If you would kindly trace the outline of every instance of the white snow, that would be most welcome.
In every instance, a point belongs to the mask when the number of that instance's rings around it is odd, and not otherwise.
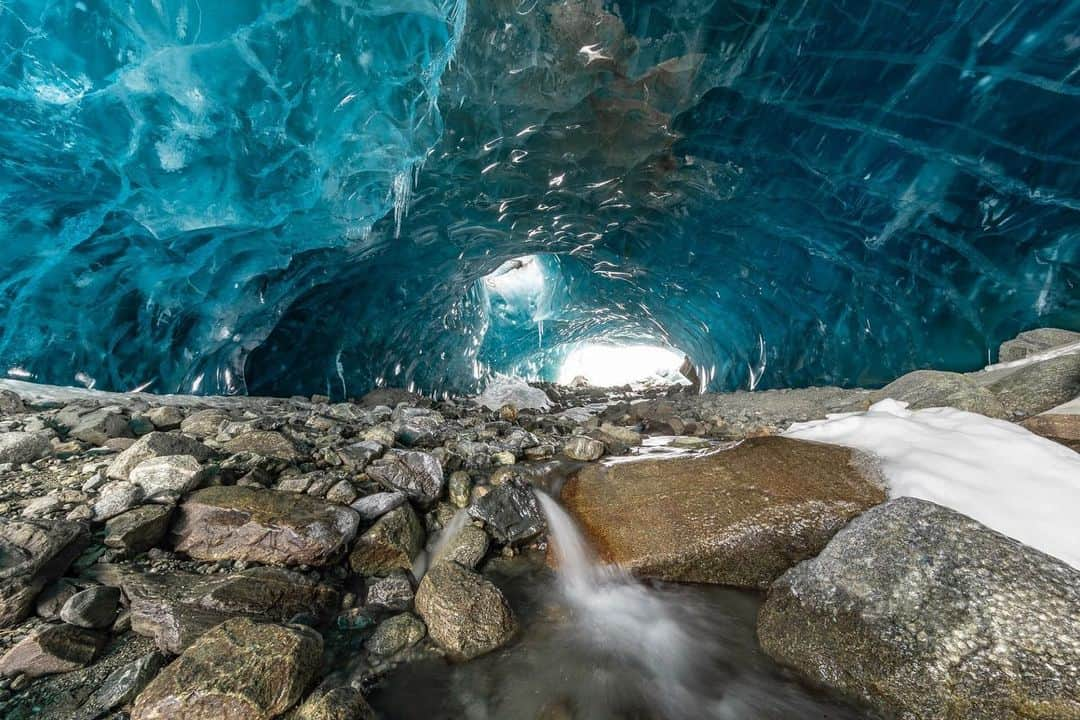
[[[522,379],[506,375],[496,374],[488,383],[482,394],[476,399],[477,403],[492,410],[498,410],[508,403],[518,409],[530,409],[545,410],[551,406],[551,400],[543,390],[531,386]]]
[[[1071,354],[1080,353],[1080,342],[1077,342],[1063,345],[1013,361],[1001,362],[984,367],[981,372],[993,372],[997,370],[1018,368],[1051,359]]]
[[[929,500],[962,513],[994,529],[1080,569],[1080,455],[1066,447],[1036,435],[1016,424],[950,408],[907,410],[907,403],[888,399],[874,404],[867,412],[832,415],[823,420],[795,424],[784,433],[787,437],[847,446],[874,453],[880,458],[890,497],[908,496]]]

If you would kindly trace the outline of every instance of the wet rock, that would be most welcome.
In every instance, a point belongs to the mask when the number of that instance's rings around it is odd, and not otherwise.
[[[1026,417],[1049,410],[1080,395],[1080,351],[1014,368],[986,371],[972,375],[987,387],[1014,417]]]
[[[357,470],[363,470],[373,460],[381,456],[384,451],[384,446],[378,442],[370,441],[354,442],[338,450],[337,454],[345,467]]]
[[[907,374],[887,385],[872,395],[874,402],[889,398],[909,403],[911,409],[939,407],[951,407],[996,418],[1007,418],[1009,413],[995,394],[966,375],[955,373],[930,370],[919,370]]]
[[[141,502],[144,494],[141,486],[128,481],[119,480],[109,483],[102,487],[97,500],[93,506],[94,519],[98,521],[104,521],[116,516],[132,508]]]
[[[409,609],[413,603],[414,593],[411,582],[404,571],[393,571],[386,576],[375,581],[368,588],[365,606],[377,611],[401,611]]]
[[[46,584],[62,575],[87,544],[88,536],[84,527],[77,523],[61,520],[0,520],[0,627],[6,627],[21,621],[31,612],[36,596]]]
[[[190,455],[159,456],[142,461],[129,472],[130,481],[142,487],[147,501],[172,501],[197,488],[204,481],[205,473],[199,461]]]
[[[136,555],[157,546],[165,536],[173,511],[172,506],[154,505],[144,505],[127,511],[108,520],[105,525],[106,533],[103,543],[108,547],[125,550],[131,555]]]
[[[181,423],[180,428],[182,432],[199,438],[210,438],[215,436],[229,420],[228,414],[220,409],[207,409],[194,412],[185,418]]]
[[[886,498],[871,461],[849,449],[774,437],[748,439],[732,449],[697,457],[639,460],[611,465],[587,465],[565,484],[562,501],[604,560],[622,565],[638,575],[673,581],[717,583],[764,589],[789,566],[817,554],[834,534],[852,518]]]
[[[131,470],[140,463],[149,459],[163,456],[190,455],[200,462],[206,462],[211,456],[210,449],[198,441],[178,433],[152,432],[138,439],[133,445],[116,457],[108,467],[106,473],[108,477],[121,480],[128,480]]]
[[[406,502],[407,498],[405,494],[400,492],[385,492],[383,493],[376,493],[358,499],[351,503],[350,507],[357,511],[363,521],[373,521]]]
[[[1080,718],[1080,571],[995,532],[969,518],[926,501],[902,497],[867,512],[837,534],[820,555],[797,566],[778,579],[760,613],[758,632],[763,648],[778,661],[800,671],[814,681],[858,697],[888,715],[915,719],[960,718]]]
[[[208,630],[233,617],[245,617],[283,622],[301,613],[320,619],[328,617],[337,607],[339,599],[338,591],[295,572],[275,567],[259,567],[223,576],[204,576],[187,573],[133,574],[124,577],[122,581],[123,590],[130,599],[132,629],[137,633],[152,638],[163,652],[180,653]]]
[[[463,471],[456,471],[450,475],[449,484],[449,497],[450,501],[455,507],[464,508],[468,506],[472,487],[472,482],[468,473]]]
[[[398,490],[421,503],[432,503],[442,495],[445,480],[442,467],[436,458],[425,452],[393,450],[367,468],[367,475],[387,487]]]
[[[470,660],[500,647],[510,640],[516,630],[516,622],[505,598],[498,588],[480,575],[453,562],[441,562],[431,568],[421,582],[416,595],[416,608],[427,627],[430,637],[453,659]]]
[[[1080,342],[1080,333],[1056,328],[1041,328],[1020,333],[1018,337],[1000,344],[998,362],[1009,362],[1019,360],[1065,345]]]
[[[299,458],[299,454],[294,444],[279,432],[263,430],[252,430],[239,435],[225,443],[224,449],[230,453],[250,453],[269,458],[274,458],[286,461],[294,461]]]
[[[68,433],[72,437],[92,445],[104,445],[110,438],[130,437],[131,433],[128,416],[118,407],[106,407],[94,410],[80,417]]]
[[[66,624],[47,626],[32,633],[14,646],[0,660],[0,675],[10,677],[21,674],[31,678],[72,671],[87,666],[93,661],[104,644],[104,634]]]
[[[438,437],[444,421],[443,417],[439,414],[426,409],[403,407],[394,412],[391,428],[399,442],[406,447],[433,447],[438,444]]]
[[[346,480],[340,480],[332,486],[327,491],[325,496],[328,501],[344,505],[348,505],[356,499],[358,494],[350,481]]]
[[[358,538],[349,556],[349,564],[354,572],[365,575],[382,575],[398,569],[407,570],[411,569],[413,561],[423,547],[425,534],[419,519],[410,505],[406,503],[384,515],[370,528]]]
[[[145,413],[146,418],[159,430],[166,431],[180,428],[185,418],[183,411],[176,407],[172,406],[164,406],[151,409]]]
[[[46,433],[13,431],[8,432],[0,432],[0,463],[10,463],[16,465],[32,462],[48,455],[51,451],[51,445],[49,437]]]
[[[433,558],[433,562],[439,562],[450,561],[455,562],[469,569],[475,569],[487,554],[490,542],[488,534],[484,530],[470,524],[465,526],[453,537],[449,539],[437,558]]]
[[[385,620],[377,626],[374,632],[365,644],[370,653],[387,658],[415,645],[426,636],[426,628],[422,622],[410,613],[402,613]]]
[[[74,716],[74,720],[94,720],[112,710],[131,703],[158,673],[165,664],[165,659],[160,653],[150,652],[114,670],[84,702]]]
[[[568,457],[575,460],[584,461],[593,461],[598,459],[604,454],[605,448],[603,442],[583,436],[575,436],[566,442],[563,448],[563,453]]]
[[[114,587],[100,586],[94,586],[71,596],[63,606],[60,612],[61,619],[68,624],[89,629],[103,629],[111,626],[116,619],[119,608],[120,590]]]
[[[163,671],[139,694],[132,711],[132,720],[171,720],[177,718],[196,720],[227,718],[231,720],[264,720],[282,714],[298,701],[320,667],[323,642],[317,632],[303,626],[287,626],[259,623],[246,619],[232,619],[206,633]]]
[[[303,495],[236,486],[220,486],[203,489],[193,494],[181,505],[172,531],[176,550],[204,560],[242,560],[281,565],[302,565],[321,566],[333,562],[354,538],[360,519],[352,509]]]
[[[542,533],[546,526],[537,499],[528,486],[516,477],[507,483],[496,487],[475,502],[469,509],[470,516],[483,522],[495,539],[504,544],[518,544],[528,541]]]
[[[324,690],[316,690],[295,710],[287,716],[289,720],[375,720],[376,715],[360,691],[350,686],[342,686]]]

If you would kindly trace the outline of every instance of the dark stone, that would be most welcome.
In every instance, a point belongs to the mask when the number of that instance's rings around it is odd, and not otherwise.
[[[151,652],[118,668],[110,674],[105,679],[82,704],[74,715],[74,720],[94,720],[110,711],[133,702],[137,696],[165,665],[165,657],[158,652]]]
[[[470,516],[483,522],[494,538],[504,544],[513,545],[523,543],[540,535],[546,528],[545,522],[537,500],[530,487],[516,477],[505,484],[496,487],[476,501],[469,509]]]
[[[166,533],[174,507],[152,504],[133,508],[107,521],[104,544],[109,547],[126,550],[130,555],[136,555],[158,545]]]
[[[434,502],[441,496],[445,482],[443,470],[438,460],[432,455],[417,451],[392,450],[367,468],[368,475],[388,488],[400,491],[423,504]]]
[[[398,569],[410,571],[413,561],[423,547],[425,534],[419,519],[410,505],[406,503],[383,516],[369,529],[358,538],[350,554],[349,563],[354,572],[365,575],[383,575]]]
[[[453,562],[441,562],[431,568],[421,582],[416,595],[416,608],[426,625],[431,638],[453,659],[468,660],[492,651],[507,643],[516,631],[517,625],[508,603],[499,589],[480,575]]]
[[[112,625],[116,618],[119,609],[120,593],[119,588],[104,586],[95,586],[72,595],[61,609],[60,616],[64,622],[80,627],[90,629],[103,629]]]

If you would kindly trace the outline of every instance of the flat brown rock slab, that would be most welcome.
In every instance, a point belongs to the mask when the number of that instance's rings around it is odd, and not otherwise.
[[[104,645],[105,636],[100,633],[66,624],[48,626],[34,632],[10,649],[0,660],[0,675],[8,677],[21,674],[34,678],[76,670],[90,664]]]
[[[86,529],[80,524],[63,520],[0,520],[0,627],[6,627],[22,621],[32,610],[35,598],[48,582],[60,576],[85,547],[89,539]]]
[[[586,466],[567,482],[561,498],[603,560],[621,565],[638,575],[672,581],[714,583],[764,589],[790,566],[817,554],[846,522],[886,498],[872,459],[849,449],[776,437],[747,439],[731,450],[687,458],[651,459]]]
[[[233,619],[222,624],[204,635],[158,675],[138,696],[131,714],[132,720],[209,720],[223,718],[234,720],[264,720],[281,715],[298,701],[320,668],[323,642],[317,632],[303,626],[264,624],[245,619]]]
[[[177,520],[172,529],[176,550],[202,560],[240,560],[290,566],[300,565],[323,566],[336,560],[357,534],[359,515],[350,508],[305,495],[239,486],[218,486],[204,489],[193,494],[180,506]]]

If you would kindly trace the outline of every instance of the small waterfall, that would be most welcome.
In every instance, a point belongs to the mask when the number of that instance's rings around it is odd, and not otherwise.
[[[558,579],[560,591],[590,643],[628,664],[638,666],[644,679],[652,686],[649,693],[674,718],[697,717],[707,705],[691,683],[697,665],[706,663],[712,651],[709,639],[700,637],[682,622],[674,597],[646,586],[619,568],[599,562],[571,518],[557,502],[543,492],[535,491],[546,516],[549,528],[549,541],[553,544],[558,564]]]
[[[456,537],[469,521],[468,510],[464,508],[458,510],[451,519],[439,532],[432,535],[425,551],[419,554],[413,564],[413,573],[417,580],[421,579],[428,569],[436,564],[449,547],[451,541]]]

